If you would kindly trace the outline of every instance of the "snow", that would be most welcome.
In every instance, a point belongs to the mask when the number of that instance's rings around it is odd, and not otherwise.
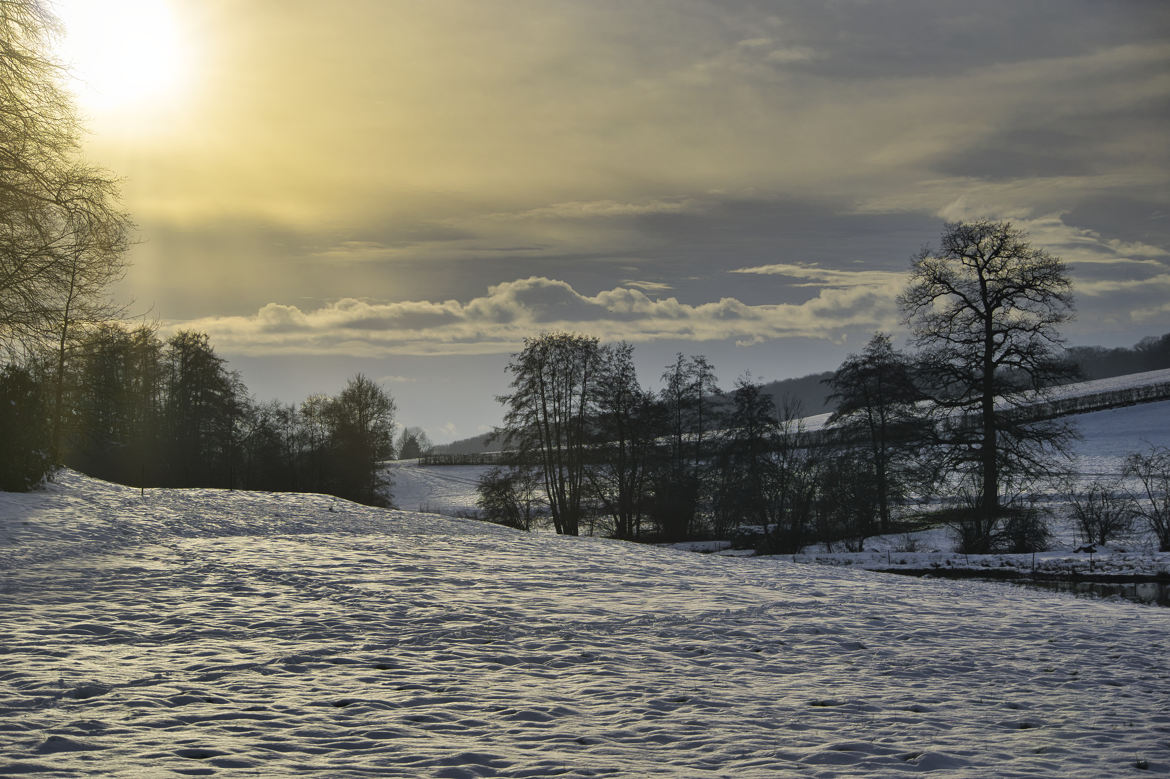
[[[476,486],[481,476],[490,470],[491,466],[476,465],[462,466],[420,467],[416,459],[392,461],[387,463],[391,479],[394,505],[402,509],[455,516],[462,512],[477,512],[476,497]]]
[[[1129,454],[1139,451],[1148,451],[1151,446],[1170,447],[1170,400],[1073,416],[1068,418],[1075,423],[1082,438],[1076,445],[1077,469],[1082,474],[1090,476],[1120,476],[1125,459]]]
[[[36,772],[73,776],[208,775],[447,776],[870,776],[947,770],[966,775],[1097,777],[1130,773],[1139,764],[1158,774],[1170,771],[1170,610],[1039,592],[992,583],[912,579],[852,569],[796,564],[780,558],[728,558],[605,540],[519,533],[485,523],[365,507],[324,496],[196,490],[135,490],[65,472],[45,491],[0,497],[0,776]]]
[[[1170,368],[1144,372],[1128,374],[1119,376],[1072,383],[1051,388],[1045,393],[1051,398],[1055,399],[1091,395],[1104,392],[1110,392],[1121,389],[1131,389],[1170,382]]]

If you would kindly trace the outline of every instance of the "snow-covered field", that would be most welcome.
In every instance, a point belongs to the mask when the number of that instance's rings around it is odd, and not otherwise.
[[[1100,777],[1170,770],[1170,610],[1042,593],[992,583],[922,580],[766,558],[733,559],[603,540],[520,533],[473,521],[368,508],[321,496],[122,488],[65,471],[45,492],[0,495],[0,775],[97,776],[233,775],[412,776],[869,776],[945,770],[960,775]]]

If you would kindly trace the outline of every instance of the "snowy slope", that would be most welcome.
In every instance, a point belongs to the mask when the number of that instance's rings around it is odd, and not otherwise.
[[[386,465],[392,484],[393,505],[402,509],[455,516],[461,512],[476,512],[476,488],[479,478],[493,466],[478,465],[458,466],[430,466],[420,467],[417,460],[390,461]]]
[[[1129,774],[1140,761],[1154,773],[1170,771],[1170,610],[1040,593],[996,584],[905,579],[860,571],[797,565],[770,558],[728,559],[606,541],[518,533],[481,523],[361,507],[326,497],[195,490],[130,490],[67,473],[45,493],[0,496],[0,774],[94,775],[551,776],[841,776],[898,775],[951,768],[959,775],[1102,777]]]
[[[1077,397],[1124,389],[1129,389],[1170,382],[1170,369],[1157,370],[1073,383],[1051,388],[1046,394],[1052,398],[1062,398]]]
[[[1074,446],[1077,457],[1076,468],[1084,475],[1120,475],[1126,456],[1132,453],[1147,450],[1152,446],[1170,447],[1170,400],[1168,400],[1066,417],[1076,426],[1081,438]]]

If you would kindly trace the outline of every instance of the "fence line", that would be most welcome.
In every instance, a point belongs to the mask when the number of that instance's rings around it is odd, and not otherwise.
[[[496,465],[510,463],[515,453],[495,451],[495,452],[467,453],[463,454],[435,453],[421,455],[418,459],[418,466],[445,466],[468,465]]]

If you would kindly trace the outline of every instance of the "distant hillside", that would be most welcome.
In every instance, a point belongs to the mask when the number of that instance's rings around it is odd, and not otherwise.
[[[800,406],[796,410],[799,416],[809,416],[833,410],[824,400],[830,389],[822,382],[833,375],[831,371],[797,378],[775,381],[763,385],[764,391],[773,396],[778,410],[783,410],[786,399],[797,402]],[[432,452],[439,454],[477,454],[490,451],[496,451],[501,448],[499,440],[488,441],[490,434],[483,434],[432,447]]]
[[[437,454],[477,454],[489,451],[495,451],[501,448],[498,441],[487,442],[492,434],[486,433],[480,435],[455,441],[447,444],[436,445],[430,450]]]
[[[1084,379],[1099,379],[1170,368],[1170,333],[1157,337],[1153,336],[1142,339],[1131,348],[1122,347],[1110,348],[1091,346],[1072,347],[1068,351],[1069,355],[1079,366]]]
[[[1109,348],[1094,346],[1078,346],[1068,349],[1068,356],[1077,364],[1081,374],[1075,381],[1111,378],[1170,368],[1170,333],[1164,335],[1146,337],[1130,348],[1125,347]],[[763,389],[775,399],[777,409],[783,410],[785,398],[798,402],[800,416],[809,416],[832,411],[836,408],[825,400],[830,391],[824,381],[834,374],[830,371],[764,384]]]
[[[809,416],[833,411],[836,407],[827,402],[827,396],[831,391],[825,382],[834,374],[830,371],[794,378],[775,381],[763,385],[762,390],[773,397],[777,410],[783,412],[787,403],[789,407],[793,402],[798,403],[797,416]]]

